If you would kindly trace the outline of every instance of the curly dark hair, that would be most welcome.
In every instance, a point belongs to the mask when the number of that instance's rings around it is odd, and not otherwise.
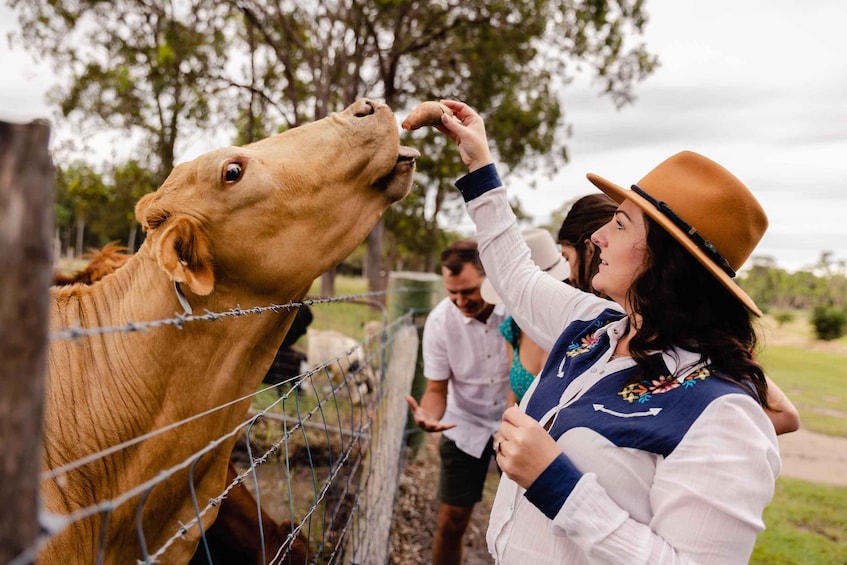
[[[628,292],[627,299],[633,312],[641,317],[641,324],[629,345],[630,355],[646,371],[649,367],[649,351],[664,350],[674,346],[699,354],[701,361],[709,360],[710,366],[738,384],[750,383],[755,388],[761,404],[767,408],[767,387],[763,370],[754,357],[757,339],[751,315],[744,305],[668,233],[646,215],[647,240],[649,252],[645,256],[645,269],[636,279]]]

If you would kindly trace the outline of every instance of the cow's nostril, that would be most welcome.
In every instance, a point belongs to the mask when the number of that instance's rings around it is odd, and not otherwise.
[[[373,101],[365,99],[359,103],[355,113],[355,117],[364,117],[375,113],[375,106]]]

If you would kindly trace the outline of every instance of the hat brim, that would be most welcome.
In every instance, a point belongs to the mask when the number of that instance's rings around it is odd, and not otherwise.
[[[632,190],[625,189],[593,173],[587,173],[587,177],[589,181],[619,204],[626,200],[631,201],[652,219],[668,232],[735,296],[739,299],[746,308],[754,314],[761,317],[762,313],[750,296],[722,269],[686,235],[684,231],[678,227],[651,203]]]

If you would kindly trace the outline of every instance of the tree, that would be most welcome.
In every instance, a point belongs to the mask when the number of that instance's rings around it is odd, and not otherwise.
[[[437,3],[408,0],[234,0],[225,4],[204,0],[167,3],[163,0],[103,2],[88,0],[74,3],[72,9],[55,0],[9,0],[20,9],[26,43],[58,61],[75,62],[74,85],[63,99],[66,114],[75,109],[125,127],[143,123],[164,164],[173,155],[174,141],[181,128],[206,123],[213,101],[218,101],[215,114],[237,126],[239,139],[245,140],[321,118],[363,96],[382,98],[397,111],[408,110],[420,101],[445,97],[469,100],[485,117],[494,152],[504,172],[528,171],[552,173],[567,161],[565,121],[560,93],[583,66],[592,73],[601,91],[619,106],[633,101],[633,85],[654,71],[658,60],[632,38],[640,34],[647,20],[642,0],[447,0]],[[397,242],[407,234],[425,242],[437,242],[441,217],[457,209],[459,199],[451,183],[465,170],[454,147],[442,136],[424,132],[409,136],[422,152],[416,189],[425,196],[410,199],[399,216],[420,218],[413,230],[406,221],[392,237]],[[385,288],[380,266],[383,222],[370,235],[367,272],[372,290]],[[82,22],[94,22],[97,31],[88,42],[65,39]],[[240,101],[228,107],[220,102],[233,94]],[[92,46],[104,46],[108,57],[99,56]],[[128,14],[122,21],[114,17],[115,12]],[[331,283],[331,277],[324,279],[324,294]],[[224,42],[228,64],[222,64]]]
[[[117,0],[109,2],[98,0],[80,0],[71,4],[54,0],[7,0],[19,15],[24,45],[51,61],[65,82],[52,90],[51,97],[65,117],[121,130],[128,139],[134,131],[140,133],[144,147],[157,165],[158,180],[162,182],[173,167],[178,136],[190,127],[208,127],[224,101],[216,90],[218,69],[224,65],[226,43],[224,31],[226,7],[204,0],[173,2],[166,0]]]
[[[66,244],[68,248],[72,248],[77,256],[81,255],[85,246],[85,235],[88,218],[92,211],[99,211],[107,200],[107,189],[103,177],[84,162],[75,162],[66,167],[57,167],[56,176],[56,192],[59,196],[61,214],[56,213],[59,221],[68,221],[64,227],[68,237]],[[72,232],[76,234],[72,243],[70,239]]]
[[[104,214],[106,219],[105,226],[111,232],[106,241],[116,240],[116,235],[120,234],[119,239],[126,238],[126,245],[131,250],[135,250],[138,230],[138,224],[135,218],[134,207],[136,202],[144,195],[155,190],[158,186],[155,172],[143,167],[137,160],[130,160],[116,167],[113,173],[113,185],[109,193],[109,205],[108,214]],[[120,230],[115,235],[113,230]]]

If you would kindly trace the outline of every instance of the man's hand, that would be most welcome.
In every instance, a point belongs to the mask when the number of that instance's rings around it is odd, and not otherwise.
[[[455,427],[457,424],[442,424],[438,419],[431,416],[422,408],[412,396],[405,396],[406,400],[412,411],[412,415],[417,425],[426,432],[440,432]]]

